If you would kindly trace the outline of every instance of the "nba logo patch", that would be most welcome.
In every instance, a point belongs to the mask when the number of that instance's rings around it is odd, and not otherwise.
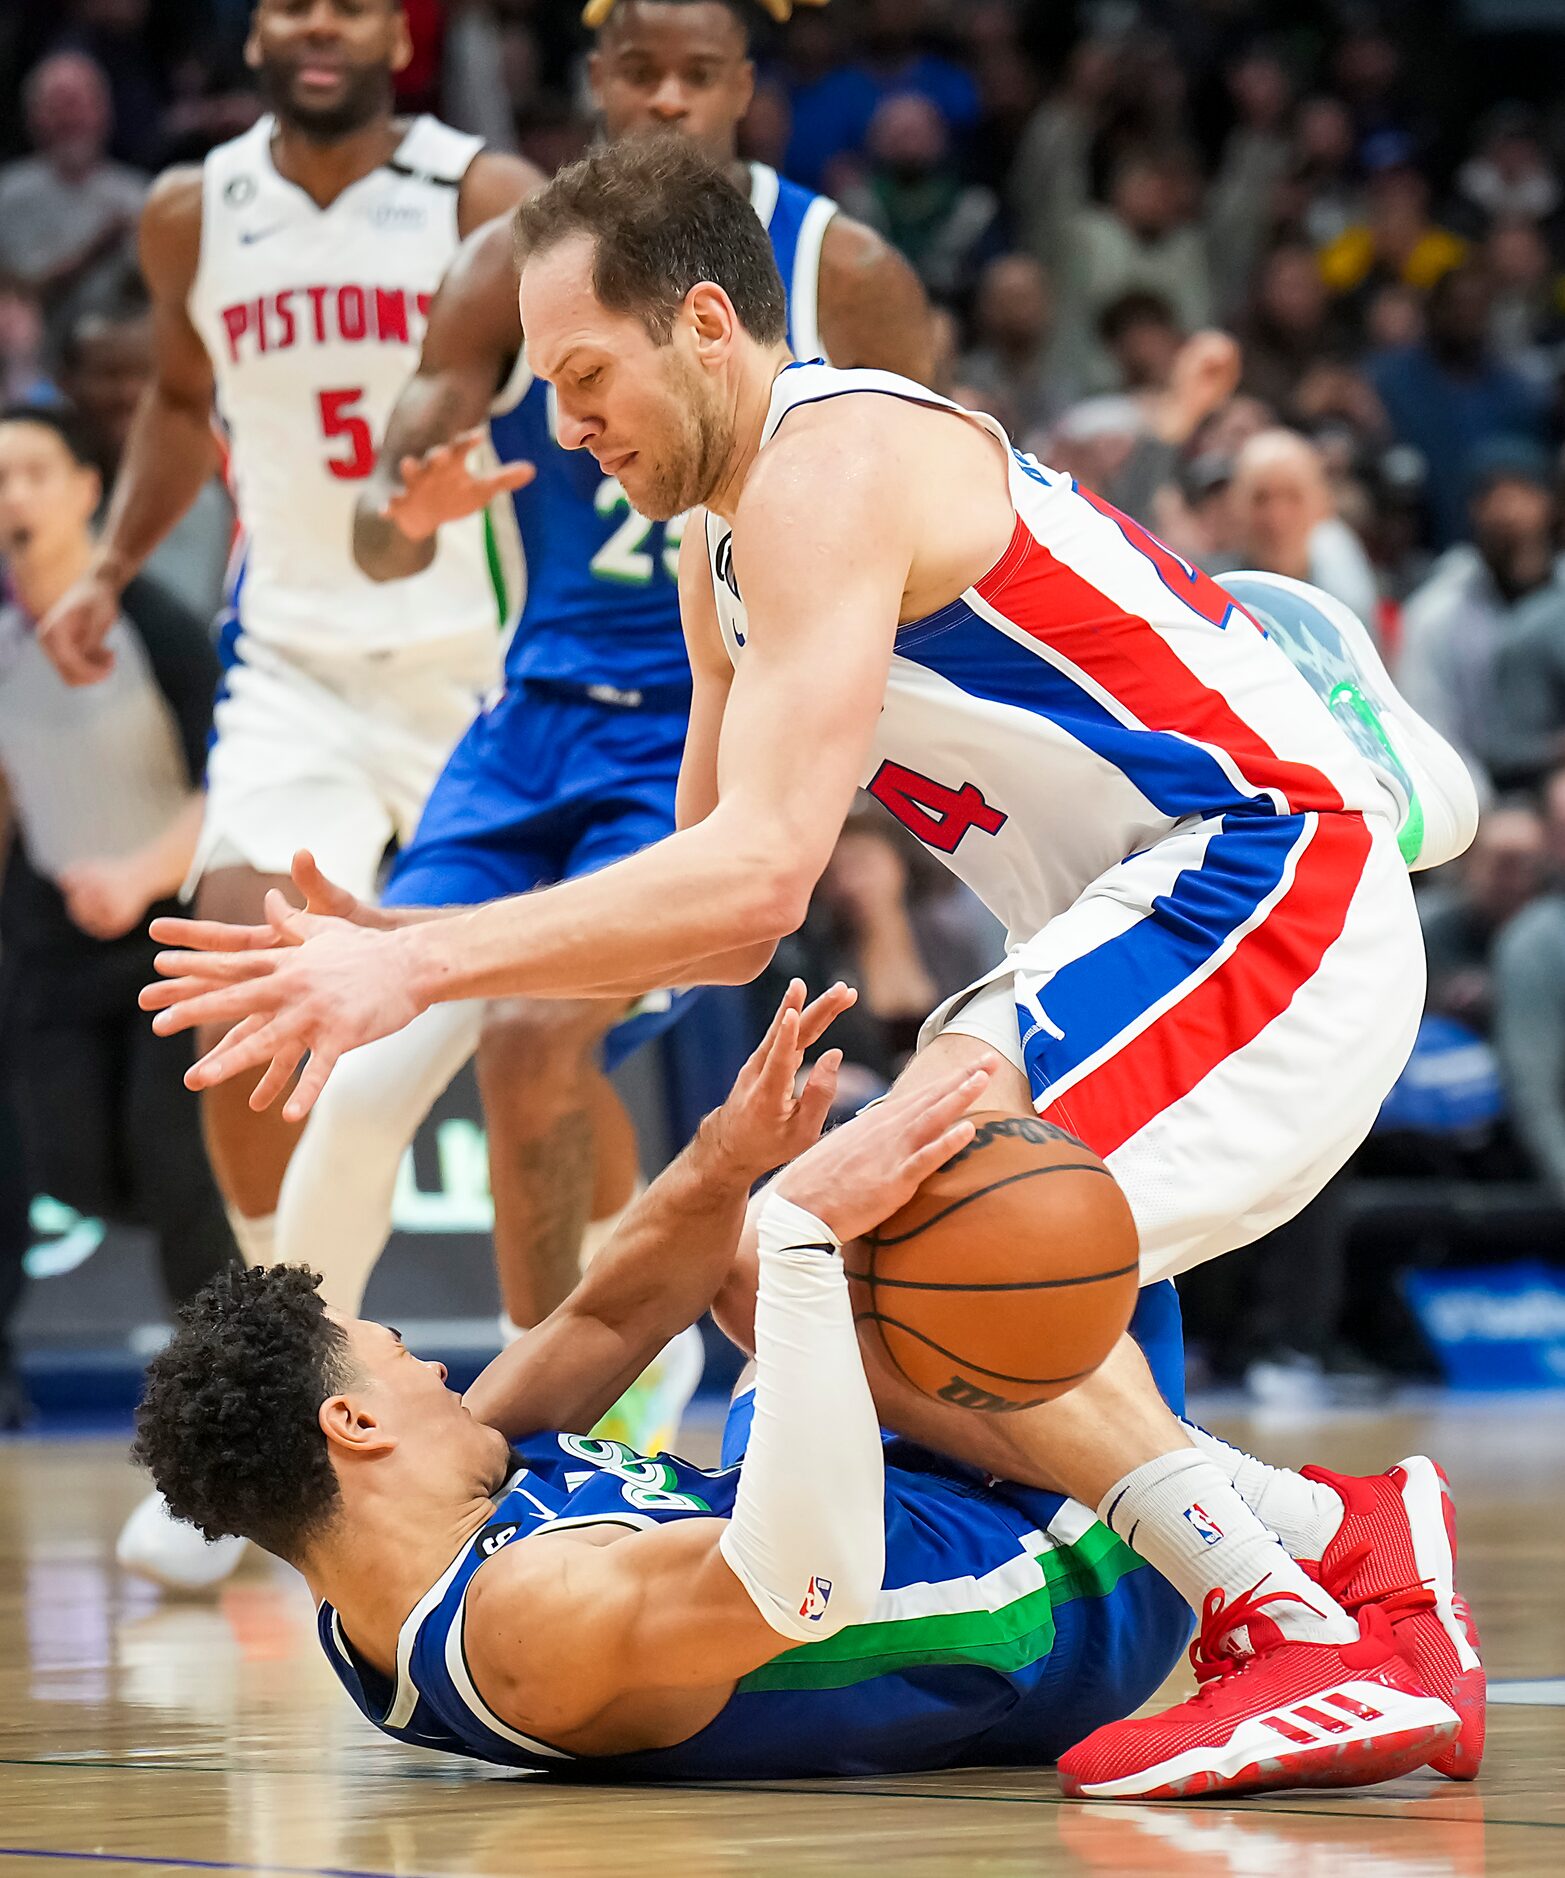
[[[1217,1544],[1224,1536],[1223,1531],[1197,1502],[1184,1510],[1184,1517],[1208,1546]]]
[[[832,1592],[832,1581],[812,1574],[799,1615],[812,1622],[818,1622],[824,1617]]]

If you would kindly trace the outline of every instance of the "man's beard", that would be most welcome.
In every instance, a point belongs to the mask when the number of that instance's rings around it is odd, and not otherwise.
[[[335,142],[365,128],[377,118],[391,111],[394,95],[390,69],[379,65],[348,69],[341,97],[328,106],[301,105],[292,90],[293,68],[285,63],[262,61],[257,74],[258,84],[266,104],[283,124],[316,142]]]
[[[719,483],[728,449],[716,406],[698,393],[684,406],[685,430],[675,453],[661,458],[650,472],[646,487],[636,492],[636,509],[649,520],[667,522],[707,502]]]

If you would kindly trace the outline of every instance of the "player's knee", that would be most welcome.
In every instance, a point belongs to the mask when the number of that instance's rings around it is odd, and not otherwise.
[[[529,1087],[576,1079],[593,1065],[598,1042],[610,1026],[611,1018],[603,1007],[580,1001],[561,1002],[529,999],[495,1001],[485,1012],[478,1059],[480,1081],[487,1101],[492,1085],[498,1093],[517,1086],[516,1079],[525,1077]]]

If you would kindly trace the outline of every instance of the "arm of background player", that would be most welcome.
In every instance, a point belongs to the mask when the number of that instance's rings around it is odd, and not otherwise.
[[[524,157],[486,148],[473,159],[461,181],[458,200],[458,231],[463,240],[497,218],[510,215],[522,201],[545,186],[547,179],[543,172]]]
[[[402,390],[389,419],[376,467],[362,490],[355,509],[353,548],[358,567],[370,578],[383,581],[405,578],[428,567],[434,558],[439,524],[450,517],[439,502],[426,505],[427,512],[409,511],[404,503],[404,466],[480,427],[522,347],[508,216],[491,221],[462,243],[432,303],[418,369]],[[491,494],[481,491],[476,507],[486,506]],[[395,520],[388,504],[400,510]]]
[[[121,592],[150,552],[188,508],[221,461],[212,423],[213,377],[211,362],[185,308],[199,254],[201,219],[201,170],[181,167],[165,173],[153,187],[143,211],[140,228],[140,261],[153,303],[153,378],[139,402],[98,547],[87,573],[58,603],[40,628],[41,644],[69,683],[84,684],[105,677],[113,662],[103,643],[115,617]]]
[[[930,385],[935,369],[932,313],[922,284],[906,258],[867,226],[839,215],[828,225],[822,249],[819,293],[821,338],[832,363],[841,369],[872,368],[901,374],[921,384]]]

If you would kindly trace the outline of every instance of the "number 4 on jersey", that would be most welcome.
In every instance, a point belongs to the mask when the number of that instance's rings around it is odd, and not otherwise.
[[[958,790],[890,761],[884,761],[867,789],[914,836],[942,854],[952,854],[973,828],[993,836],[1006,824],[1007,816],[989,804],[975,785],[965,782]]]

